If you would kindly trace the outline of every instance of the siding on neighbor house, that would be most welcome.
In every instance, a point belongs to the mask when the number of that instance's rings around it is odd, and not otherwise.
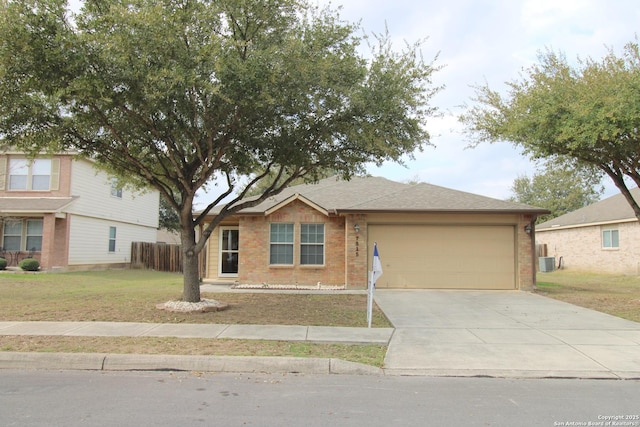
[[[640,274],[640,226],[636,220],[611,224],[601,224],[569,228],[558,228],[542,230],[538,230],[536,234],[536,244],[547,244],[547,255],[556,258],[556,266],[561,256],[563,268],[570,270],[633,275]],[[614,228],[618,229],[619,243],[619,248],[602,248],[602,232],[603,228]]]
[[[79,215],[149,227],[157,228],[159,219],[159,194],[155,190],[144,193],[133,193],[125,188],[122,193],[122,198],[111,196],[111,184],[110,177],[105,173],[98,170],[88,161],[74,161],[71,182],[71,195],[80,197],[67,209],[69,213]],[[146,241],[155,241],[155,236],[151,239]]]
[[[69,246],[69,254],[68,265],[116,264],[129,263],[131,259],[131,241],[155,242],[156,231],[155,227],[144,227],[127,223],[100,219],[77,215],[73,215],[70,219]],[[109,252],[109,237],[110,227],[116,227],[116,243],[114,252]]]

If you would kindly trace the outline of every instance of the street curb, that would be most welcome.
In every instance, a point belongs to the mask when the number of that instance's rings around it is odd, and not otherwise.
[[[117,354],[85,353],[44,353],[0,352],[0,369],[68,370],[127,371],[189,371],[243,373],[289,373],[312,374],[373,375],[383,375],[383,370],[372,366],[330,358],[263,357],[243,356],[204,356]]]

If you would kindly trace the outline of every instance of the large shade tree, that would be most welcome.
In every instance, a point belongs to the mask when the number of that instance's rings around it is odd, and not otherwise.
[[[300,177],[313,182],[317,171],[333,170],[344,178],[362,172],[368,162],[398,161],[430,141],[425,120],[436,112],[428,101],[440,89],[431,83],[435,59],[425,62],[420,55],[420,43],[394,51],[387,36],[374,37],[368,53],[364,55],[361,27],[341,20],[337,10],[315,7],[303,0],[85,0],[81,10],[73,15],[64,0],[0,0],[0,135],[5,144],[31,152],[72,150],[137,186],[155,188],[179,214],[184,264],[184,301],[200,302],[198,256],[214,228],[223,218],[266,199]],[[198,189],[218,185],[220,195],[195,216],[192,206]],[[243,198],[247,191],[266,177],[270,184],[254,199]],[[204,218],[219,204],[213,219],[204,226]],[[203,231],[197,239],[195,230],[203,224]]]
[[[604,190],[601,184],[602,174],[592,168],[579,168],[562,161],[550,161],[545,163],[542,169],[538,171],[531,177],[523,175],[516,178],[511,186],[512,195],[508,200],[539,207],[549,210],[549,214],[538,216],[536,223],[541,223],[596,202]]]
[[[637,41],[626,45],[622,55],[617,55],[611,49],[602,60],[578,59],[575,65],[570,64],[564,55],[548,50],[540,54],[538,63],[523,71],[520,78],[509,82],[506,95],[483,84],[476,88],[476,101],[460,118],[474,139],[473,144],[485,141],[509,141],[523,148],[525,152],[535,158],[559,158],[570,159],[579,165],[595,167],[610,177],[629,203],[640,221],[640,207],[629,191],[627,179],[640,186],[640,52]]]

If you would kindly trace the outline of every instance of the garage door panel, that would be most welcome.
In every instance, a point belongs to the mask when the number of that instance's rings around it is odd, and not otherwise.
[[[485,289],[515,289],[515,250],[513,226],[432,226],[400,225],[371,225],[369,229],[370,248],[377,241],[384,272],[376,286],[383,288]]]

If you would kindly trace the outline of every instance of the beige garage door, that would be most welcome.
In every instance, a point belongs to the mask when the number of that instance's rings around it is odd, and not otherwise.
[[[515,231],[513,226],[444,226],[422,225],[370,225],[368,229],[369,235],[369,270],[371,266],[373,242],[377,242],[383,269],[383,275],[376,284],[378,288],[472,289],[515,289]]]

